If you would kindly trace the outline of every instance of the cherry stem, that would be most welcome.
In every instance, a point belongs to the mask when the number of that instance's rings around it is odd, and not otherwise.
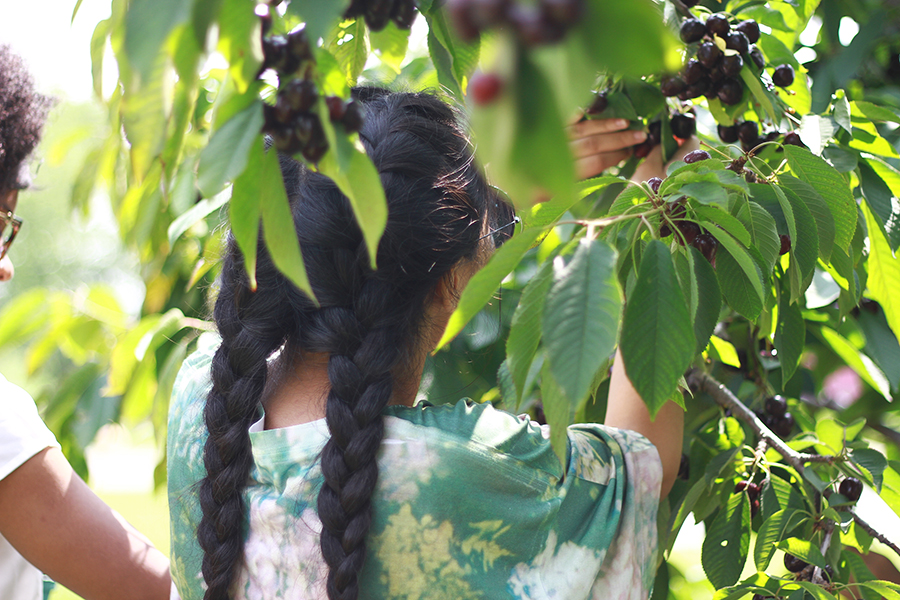
[[[819,462],[831,464],[846,460],[846,456],[824,456],[798,452],[791,448],[778,436],[774,433],[726,387],[710,375],[698,369],[691,369],[686,378],[692,390],[704,391],[719,405],[730,410],[732,415],[748,424],[761,439],[765,441],[783,457],[784,461],[802,475],[805,469],[804,463]],[[871,526],[851,508],[848,509],[858,526],[887,546],[900,556],[900,548]]]

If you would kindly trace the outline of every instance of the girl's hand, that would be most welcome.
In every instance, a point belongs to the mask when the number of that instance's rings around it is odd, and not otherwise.
[[[647,136],[646,132],[638,130],[628,130],[629,121],[622,119],[597,119],[578,122],[568,128],[570,143],[576,162],[576,171],[580,180],[596,176],[607,169],[618,164],[632,155],[632,146],[644,141]]]

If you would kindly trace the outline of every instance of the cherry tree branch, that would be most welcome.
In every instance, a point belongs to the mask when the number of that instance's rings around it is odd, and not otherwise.
[[[844,460],[842,456],[826,456],[815,454],[801,453],[791,448],[777,435],[773,432],[725,386],[709,375],[699,370],[693,370],[687,377],[690,386],[710,395],[716,403],[725,408],[730,410],[733,415],[748,424],[760,438],[782,455],[785,461],[799,472],[803,472],[805,463],[814,462],[821,462],[830,464]]]
[[[731,411],[732,415],[748,424],[761,440],[777,451],[789,465],[802,475],[804,471],[806,463],[817,462],[833,463],[845,460],[844,456],[824,456],[798,452],[790,447],[777,435],[773,432],[723,384],[708,374],[694,368],[688,375],[686,379],[692,390],[704,391],[719,405]],[[900,546],[892,542],[870,525],[851,508],[850,513],[859,527],[890,548],[900,557]]]
[[[870,525],[852,509],[850,509],[850,513],[853,517],[856,524],[870,535],[893,550],[896,554],[900,555],[900,547],[896,544],[892,542]]]

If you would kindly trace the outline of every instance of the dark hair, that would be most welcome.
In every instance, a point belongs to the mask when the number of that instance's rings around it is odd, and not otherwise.
[[[511,210],[487,185],[473,162],[472,150],[455,111],[435,96],[362,87],[353,94],[367,108],[360,138],[381,176],[388,203],[388,223],[378,248],[377,271],[372,271],[366,247],[349,202],[333,182],[282,155],[281,167],[306,267],[319,307],[276,270],[260,236],[256,291],[251,290],[242,257],[233,238],[229,239],[214,316],[223,341],[212,360],[212,389],[207,398],[205,418],[209,434],[204,453],[207,475],[199,488],[203,514],[197,536],[204,553],[202,572],[207,585],[206,600],[225,599],[240,567],[246,526],[242,496],[252,465],[248,428],[258,416],[261,396],[267,381],[267,359],[282,347],[289,357],[301,352],[327,353],[330,388],[326,402],[326,420],[331,436],[320,455],[324,482],[318,497],[318,513],[322,523],[320,548],[328,568],[327,591],[329,599],[354,600],[359,595],[358,578],[366,556],[365,540],[372,520],[371,498],[378,475],[375,457],[383,437],[382,411],[391,399],[394,378],[420,342],[426,304],[438,281],[460,262],[478,259],[482,246],[492,244],[485,230],[511,215]]]
[[[26,158],[30,155],[40,140],[41,130],[52,102],[51,98],[37,93],[31,76],[21,58],[13,52],[8,45],[0,45],[0,192],[27,187],[27,178],[22,177],[21,168]]]

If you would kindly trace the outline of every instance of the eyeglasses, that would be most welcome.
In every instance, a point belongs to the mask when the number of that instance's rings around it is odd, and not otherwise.
[[[485,239],[487,237],[492,236],[513,226],[513,229],[506,238],[507,239],[512,236],[515,232],[515,226],[521,222],[521,218],[516,215],[512,221],[502,226],[489,231],[489,232],[479,238],[478,241]]]
[[[5,257],[23,223],[22,219],[16,216],[11,211],[4,214],[0,212],[0,260]]]

